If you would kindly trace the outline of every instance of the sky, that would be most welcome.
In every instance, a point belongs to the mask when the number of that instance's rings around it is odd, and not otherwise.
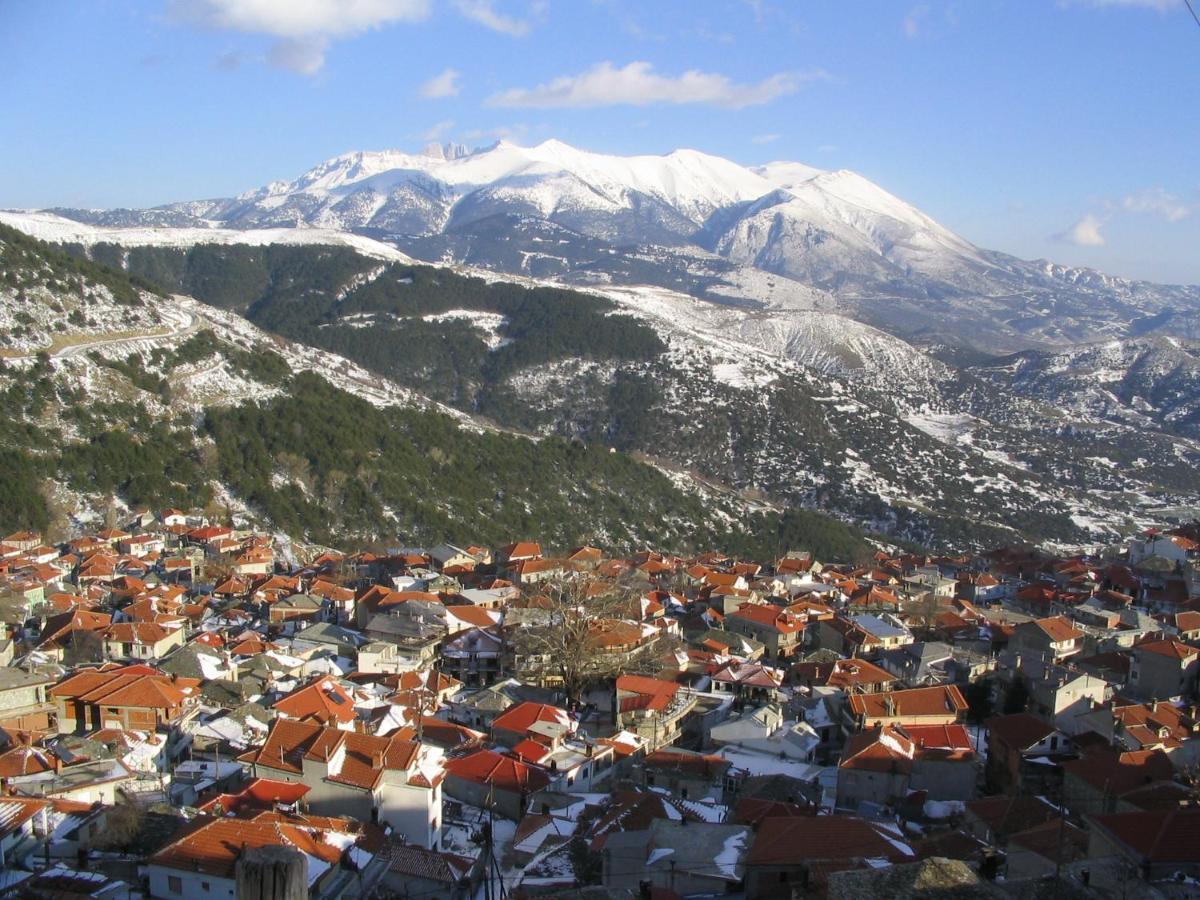
[[[552,137],[585,149],[616,154],[661,153],[684,146],[750,164],[782,159],[858,171],[982,247],[1158,281],[1200,283],[1200,23],[1176,0],[593,0],[0,0],[0,79],[6,102],[0,125],[0,207],[142,207],[180,200],[229,196],[299,174],[339,152],[392,148],[414,151],[433,139],[484,147],[500,137],[531,145]]]

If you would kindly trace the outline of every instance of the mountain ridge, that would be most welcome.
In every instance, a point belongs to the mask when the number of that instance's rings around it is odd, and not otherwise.
[[[1028,261],[979,247],[852,170],[824,170],[784,160],[751,167],[693,149],[625,157],[589,152],[552,139],[530,148],[505,141],[465,154],[459,147],[421,155],[396,150],[352,152],[331,158],[290,180],[277,181],[231,198],[179,202],[145,210],[56,210],[63,217],[98,226],[188,228],[241,231],[283,228],[351,233],[373,237],[427,262],[452,261],[513,274],[555,278],[569,284],[666,285],[709,300],[733,299],[787,309],[806,307],[805,291],[827,294],[826,308],[921,345],[952,344],[988,351],[1010,352],[1174,330],[1200,336],[1200,286],[1159,285],[1041,260]],[[796,287],[766,300],[759,290],[764,276]]]

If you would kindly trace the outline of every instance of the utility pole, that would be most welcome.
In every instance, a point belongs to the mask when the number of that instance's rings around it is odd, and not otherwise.
[[[498,889],[494,900],[504,900],[506,894],[502,874],[495,856],[493,839],[494,829],[494,784],[490,784],[487,801],[488,818],[485,824],[485,834],[484,851],[487,861],[485,865],[485,900],[493,900],[492,883],[493,872],[498,881]]]

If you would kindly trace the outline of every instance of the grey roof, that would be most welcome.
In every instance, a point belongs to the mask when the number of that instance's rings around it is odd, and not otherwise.
[[[666,819],[655,819],[649,828],[643,831],[613,832],[605,838],[605,851],[611,854],[618,869],[624,863],[638,860],[648,869],[669,869],[735,882],[741,880],[745,871],[745,860],[753,841],[753,831],[749,826],[700,822],[684,823]]]
[[[524,684],[510,679],[467,694],[461,694],[455,698],[455,703],[473,709],[502,711],[518,703],[528,701],[553,705],[558,699],[558,694],[553,690]]]
[[[245,683],[224,679],[214,679],[203,684],[200,689],[200,693],[203,700],[225,707],[230,707],[241,703],[248,694],[248,687]]]
[[[866,614],[850,616],[853,622],[868,633],[880,638],[895,637],[907,634],[906,630],[887,621],[877,616]]]
[[[0,668],[0,691],[26,687],[54,682],[56,679],[49,675],[41,673],[33,673],[17,668],[9,666]],[[0,647],[5,645],[0,643]]]
[[[360,632],[327,622],[320,622],[309,625],[295,634],[296,640],[327,644],[346,645],[357,648],[367,643],[367,640]]]
[[[317,609],[321,608],[322,602],[309,595],[296,593],[289,596],[279,601],[275,606],[294,609]]]
[[[410,615],[396,615],[385,613],[377,613],[371,617],[365,629],[370,635],[369,639],[384,640],[395,643],[426,642],[439,640],[444,634],[446,630],[445,624],[438,620],[429,621],[423,617]]]
[[[456,556],[465,556],[475,558],[465,550],[449,543],[443,543],[431,549],[428,554],[430,558],[440,563],[442,563]]]
[[[204,680],[206,676],[197,658],[202,655],[207,656],[223,664],[220,654],[215,652],[201,644],[193,642],[181,646],[166,656],[159,664],[159,668],[166,673],[184,677]]]

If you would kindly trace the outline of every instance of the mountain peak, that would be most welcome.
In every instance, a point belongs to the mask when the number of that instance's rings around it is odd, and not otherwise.
[[[449,161],[463,158],[472,154],[474,151],[463,144],[451,142],[444,143],[432,142],[423,147],[422,155],[430,158]]]

